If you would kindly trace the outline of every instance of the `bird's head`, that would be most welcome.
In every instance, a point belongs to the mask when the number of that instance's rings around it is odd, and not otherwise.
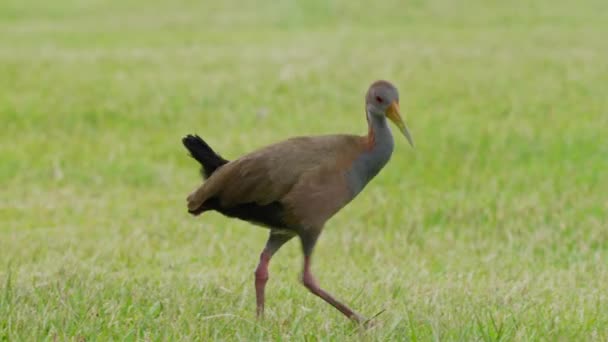
[[[413,140],[409,131],[400,114],[399,101],[399,96],[397,88],[388,81],[379,80],[373,83],[368,90],[366,97],[366,109],[368,114],[386,117],[393,121],[413,147]]]

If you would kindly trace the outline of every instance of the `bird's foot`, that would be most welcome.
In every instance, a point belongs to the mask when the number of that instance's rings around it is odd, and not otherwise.
[[[367,320],[365,317],[357,313],[353,312],[349,317],[351,320],[360,325],[364,324]]]
[[[377,324],[376,318],[385,311],[384,309],[379,312],[370,318],[369,319],[362,316],[356,313],[353,313],[353,314],[350,318],[356,322],[362,327],[365,329],[369,329],[375,327]]]

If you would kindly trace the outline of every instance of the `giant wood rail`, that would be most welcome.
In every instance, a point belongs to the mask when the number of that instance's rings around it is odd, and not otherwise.
[[[270,229],[269,236],[255,272],[255,285],[258,317],[263,316],[265,288],[268,278],[268,266],[271,258],[283,244],[296,236],[300,238],[304,255],[304,263],[302,277],[303,284],[314,294],[320,297],[351,319],[361,323],[364,318],[320,288],[311,271],[311,256],[317,240],[327,221],[343,207],[351,201],[384,166],[388,162],[394,147],[393,137],[386,119],[393,121],[413,147],[413,140],[400,115],[398,90],[388,81],[376,81],[370,87],[365,97],[368,134],[364,136],[348,135],[331,135],[295,137],[257,150],[232,161],[225,160],[210,148],[208,144],[196,135],[189,135],[183,138],[183,143],[190,153],[202,166],[202,173],[206,181],[187,197],[188,212],[195,215],[214,210],[228,217],[238,218]]]

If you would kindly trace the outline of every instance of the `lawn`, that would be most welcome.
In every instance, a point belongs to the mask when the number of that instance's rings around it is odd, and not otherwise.
[[[560,341],[608,340],[608,3],[604,0],[566,1],[396,0],[364,5],[351,1],[202,1],[2,0],[0,10],[0,340],[355,340],[533,340]],[[298,241],[288,243],[271,262],[265,321],[256,321],[253,272],[268,233],[262,229],[212,213],[194,219],[186,213],[185,196],[201,182],[195,162],[188,157],[179,140],[187,133],[198,133],[228,159],[291,136],[367,132],[362,99],[371,81],[388,78],[400,88],[401,107],[417,144],[414,150],[399,135],[392,159],[361,195],[328,223],[314,254],[313,269],[321,285],[367,317],[380,313],[373,328],[364,332],[304,288],[299,281],[302,259]]]

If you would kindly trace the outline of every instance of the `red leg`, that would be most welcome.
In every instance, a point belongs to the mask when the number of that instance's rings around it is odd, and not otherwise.
[[[269,278],[268,267],[271,258],[276,251],[285,243],[291,239],[294,235],[279,233],[275,233],[271,231],[271,233],[266,245],[260,256],[260,261],[254,273],[255,275],[256,303],[256,313],[258,318],[262,318],[264,313],[265,295],[265,287]]]
[[[331,295],[319,287],[310,270],[310,256],[308,255],[304,257],[304,270],[302,278],[303,283],[307,288],[311,292],[321,298],[344,314],[348,318],[358,323],[364,323],[365,319],[360,315],[354,311],[344,304],[337,300]]]
[[[269,277],[268,272],[268,267],[271,255],[265,248],[260,256],[260,260],[258,265],[255,271],[255,278],[256,300],[257,308],[256,312],[258,317],[263,316],[264,310],[265,292],[265,288],[267,281]]]
[[[321,298],[344,314],[348,318],[361,324],[365,321],[364,317],[355,312],[347,306],[336,299],[331,295],[319,287],[311,272],[310,266],[311,262],[311,256],[318,237],[320,233],[321,229],[316,230],[311,230],[300,236],[304,254],[304,268],[302,276],[302,282],[310,292]]]

